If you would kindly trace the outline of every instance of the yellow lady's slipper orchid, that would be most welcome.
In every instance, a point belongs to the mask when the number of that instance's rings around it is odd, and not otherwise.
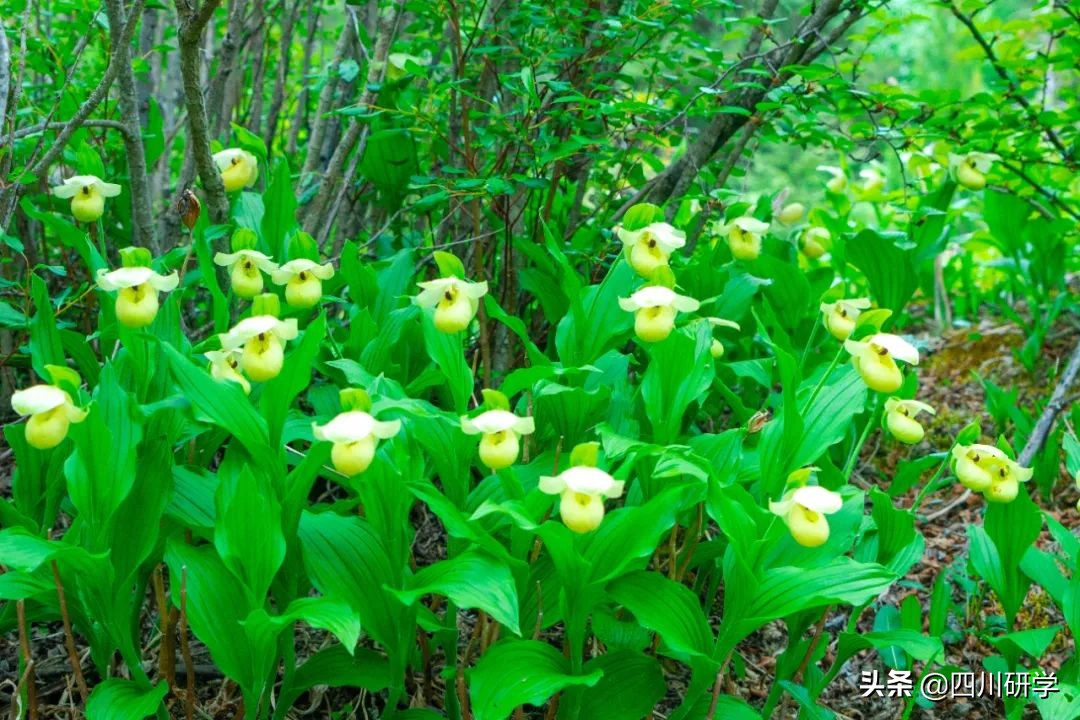
[[[370,465],[374,457],[378,440],[391,438],[399,432],[401,424],[400,420],[378,421],[365,411],[353,410],[339,414],[323,426],[313,423],[313,435],[315,439],[332,442],[331,461],[335,468],[341,473],[350,477],[364,472]]]
[[[208,351],[203,353],[210,362],[210,373],[215,379],[234,382],[240,385],[246,395],[250,392],[251,386],[249,381],[240,373],[239,368],[243,353],[242,349],[238,347],[227,351]]]
[[[747,261],[755,260],[760,254],[762,246],[762,236],[769,228],[768,224],[749,216],[745,216],[734,219],[730,222],[719,226],[717,233],[726,237],[731,252],[734,258]]]
[[[783,207],[775,216],[778,221],[785,225],[791,225],[797,223],[804,215],[806,211],[805,206],[801,203],[791,203]]]
[[[226,192],[234,192],[253,185],[258,178],[258,162],[255,156],[248,151],[236,148],[231,148],[215,153],[212,158],[221,174],[222,179]]]
[[[272,315],[257,315],[241,321],[227,333],[220,336],[222,349],[228,352],[242,347],[241,366],[246,374],[253,380],[264,382],[277,376],[281,371],[284,360],[284,347],[286,342],[295,338],[298,332],[296,319],[280,320]]]
[[[818,259],[824,255],[829,249],[831,245],[831,234],[826,228],[818,226],[814,226],[806,229],[802,234],[800,238],[800,249],[809,259]]]
[[[264,283],[262,272],[271,273],[278,269],[277,264],[269,257],[259,251],[245,249],[230,253],[218,252],[213,259],[216,265],[229,267],[231,285],[234,293],[239,297],[249,299],[254,297],[263,291]]]
[[[862,341],[845,340],[845,348],[852,356],[852,362],[869,389],[884,393],[896,392],[902,385],[903,375],[895,360],[899,360],[912,365],[918,365],[919,355],[917,349],[901,337],[886,333],[878,333]]]
[[[635,313],[635,332],[638,338],[645,342],[658,342],[668,337],[674,328],[674,322],[677,312],[694,312],[701,306],[697,300],[676,293],[667,287],[659,286],[648,286],[640,289],[627,298],[619,298],[619,305],[623,310]]]
[[[490,470],[495,471],[511,466],[517,459],[520,447],[519,436],[533,433],[535,429],[534,419],[530,417],[521,418],[506,410],[496,409],[487,411],[473,418],[461,416],[461,429],[468,435],[482,434],[479,446],[480,459]]]
[[[859,176],[864,180],[859,190],[861,195],[866,196],[873,196],[878,194],[885,188],[885,178],[877,169],[871,168],[865,168],[859,172]]]
[[[714,327],[727,327],[739,330],[740,326],[738,323],[720,318],[710,317],[707,321]],[[710,348],[710,355],[715,359],[719,359],[724,355],[725,351],[723,344],[717,339],[713,338]]]
[[[104,268],[97,270],[97,285],[105,291],[118,291],[115,307],[116,315],[119,322],[128,328],[142,328],[152,323],[159,309],[158,292],[169,292],[177,287],[179,279],[175,271],[166,276],[162,276],[148,267],[132,266],[109,271]]]
[[[817,170],[829,173],[832,177],[826,183],[826,187],[829,192],[836,194],[843,193],[847,186],[847,178],[845,172],[840,168],[833,166],[817,166]]]
[[[830,529],[826,515],[834,514],[842,508],[843,500],[839,494],[822,487],[806,485],[789,490],[779,502],[770,501],[769,506],[770,511],[783,519],[796,542],[805,547],[819,547],[829,539]]]
[[[64,199],[71,198],[71,211],[76,220],[86,223],[96,222],[102,215],[104,210],[104,198],[118,196],[122,188],[118,185],[105,182],[95,176],[86,175],[67,178],[61,186],[54,187],[50,190],[54,196]]]
[[[616,234],[623,243],[630,265],[638,274],[647,279],[651,278],[657,268],[668,265],[672,252],[685,246],[686,240],[685,233],[664,222],[657,222],[635,231],[628,231],[620,226],[616,228]]]
[[[953,448],[954,471],[962,484],[973,491],[983,493],[988,501],[1006,503],[1015,499],[1019,491],[1019,483],[1026,482],[1031,479],[1033,472],[1030,468],[1024,468],[996,447],[983,444],[958,445]]]
[[[828,331],[838,340],[842,342],[847,340],[854,328],[858,317],[862,311],[870,308],[872,304],[870,300],[866,298],[840,299],[832,303],[824,303],[819,306],[823,317],[823,323]]]
[[[899,440],[907,444],[915,444],[923,439],[925,432],[923,427],[916,419],[917,414],[924,411],[932,415],[936,414],[933,407],[925,403],[914,400],[908,400],[892,397],[885,401],[885,411],[886,425],[891,434]]]
[[[428,308],[435,307],[434,326],[443,333],[456,333],[466,329],[478,310],[479,299],[487,293],[488,287],[486,282],[473,283],[454,277],[446,277],[417,284],[423,289],[414,300],[416,304]]]
[[[320,265],[316,262],[308,259],[301,258],[287,262],[271,273],[272,280],[276,284],[286,286],[285,295],[286,300],[290,305],[300,308],[309,308],[315,306],[322,299],[322,281],[332,278],[334,274],[334,267],[329,263]]]
[[[540,476],[539,487],[543,493],[560,496],[560,515],[564,524],[571,530],[578,533],[585,533],[596,529],[602,521],[605,511],[603,502],[605,498],[619,498],[623,492],[624,482],[615,480],[606,472],[594,467],[581,465],[569,468],[556,476]]]
[[[980,191],[986,187],[986,175],[990,170],[994,162],[1001,159],[999,155],[991,153],[972,152],[965,155],[949,154],[949,168],[958,183],[969,190]]]
[[[85,419],[88,412],[75,406],[69,394],[57,386],[40,384],[14,392],[11,397],[11,404],[16,413],[21,416],[29,416],[25,431],[25,438],[28,444],[35,448],[42,450],[53,448],[62,442],[67,434],[71,423],[79,423]]]

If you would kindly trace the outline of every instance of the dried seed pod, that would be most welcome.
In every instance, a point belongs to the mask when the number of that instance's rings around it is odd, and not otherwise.
[[[201,209],[201,205],[196,195],[190,189],[185,188],[179,195],[175,205],[176,211],[184,225],[191,231],[198,220]]]

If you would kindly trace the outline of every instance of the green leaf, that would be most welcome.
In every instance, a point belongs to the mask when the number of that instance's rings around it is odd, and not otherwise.
[[[214,663],[229,677],[246,689],[256,684],[251,671],[253,662],[250,643],[242,625],[250,609],[242,586],[229,571],[211,546],[193,547],[171,539],[166,545],[165,560],[170,572],[170,588],[173,605],[179,609],[181,602],[181,588],[186,586],[187,618],[193,633],[209,650]]]
[[[664,221],[665,217],[663,209],[654,204],[648,203],[638,203],[627,210],[622,219],[622,224],[625,229],[629,231],[635,231],[643,228],[655,222],[660,222]]]
[[[35,273],[31,278],[31,294],[36,312],[30,322],[30,358],[35,371],[42,379],[48,378],[45,365],[62,365],[66,364],[62,343],[45,282]]]
[[[260,137],[241,125],[235,123],[231,123],[232,131],[238,146],[255,154],[259,159],[266,160],[268,156],[266,145]]]
[[[433,258],[439,270],[440,277],[444,278],[455,277],[465,279],[466,275],[464,266],[460,258],[453,254],[443,251],[433,251]]]
[[[541,706],[554,694],[572,686],[595,686],[604,672],[599,668],[583,675],[572,675],[566,658],[552,646],[533,640],[507,640],[491,646],[469,673],[471,704],[475,720],[506,720],[516,706],[526,704]]]
[[[914,250],[898,247],[895,236],[887,236],[870,229],[864,229],[846,243],[847,259],[865,274],[873,297],[879,306],[887,308],[899,313],[911,298],[918,286],[918,280],[914,260]]]
[[[714,377],[711,353],[712,334],[707,322],[699,322],[686,329],[673,332],[665,341],[655,344],[651,349],[650,360],[641,382],[640,391],[645,404],[645,411],[651,425],[655,442],[662,444],[674,442],[681,432],[684,415],[692,403],[703,401]]]
[[[473,390],[473,373],[466,361],[462,345],[462,333],[447,334],[436,329],[430,313],[422,313],[422,325],[424,341],[428,354],[446,379],[448,389],[452,399],[454,411],[459,414],[466,414],[468,407],[468,402]]]
[[[858,652],[869,649],[885,650],[889,648],[899,648],[916,660],[922,662],[928,662],[943,658],[944,650],[941,640],[935,637],[927,637],[913,630],[901,629],[864,633],[853,633],[841,632],[838,637],[837,656],[835,660],[835,667],[840,667]]]
[[[156,714],[168,689],[167,683],[162,682],[149,688],[145,688],[130,680],[115,678],[110,678],[96,686],[87,701],[86,710],[87,720],[141,720]]]
[[[665,694],[667,690],[663,672],[657,659],[640,653],[626,650],[614,650],[594,658],[585,664],[584,671],[589,672],[603,672],[602,676],[596,684],[583,693],[579,717],[591,720],[627,720],[647,717],[655,705]]]
[[[370,650],[359,648],[351,655],[343,645],[334,645],[317,652],[297,668],[290,681],[283,686],[279,696],[274,720],[284,720],[287,712],[302,694],[318,684],[332,687],[355,687],[377,692],[388,687],[392,681],[389,663],[385,658]]]
[[[623,576],[608,584],[608,592],[614,600],[631,611],[640,624],[658,633],[667,646],[679,653],[709,656],[713,648],[713,637],[706,618],[701,609],[701,603],[696,595],[683,585],[654,572],[638,571]]]
[[[397,623],[402,614],[401,604],[384,588],[398,589],[402,586],[400,572],[391,565],[386,549],[367,521],[358,517],[344,517],[328,512],[316,514],[306,511],[301,514],[299,533],[305,567],[313,584],[324,596],[348,603],[359,616],[363,627],[375,640],[391,648],[396,646]]]
[[[320,351],[320,347],[326,333],[326,313],[321,313],[304,328],[302,340],[292,347],[286,355],[284,364],[280,373],[265,384],[260,400],[260,409],[267,422],[270,447],[280,447],[286,416],[293,402],[310,384],[312,377],[312,368]]]
[[[633,323],[633,315],[621,309],[617,298],[630,296],[635,273],[626,261],[618,260],[599,285],[588,286],[582,293],[570,295],[573,312],[566,315],[557,326],[555,344],[559,357],[566,366],[581,367],[594,361],[614,345],[618,337],[628,331]],[[574,273],[568,267],[566,273]]]
[[[297,204],[291,181],[291,174],[287,158],[283,157],[275,161],[271,180],[264,194],[264,201],[267,211],[262,218],[261,227],[262,238],[272,256],[280,261],[286,257],[288,235],[296,226],[296,214]]]
[[[175,380],[194,408],[207,417],[215,424],[231,433],[256,461],[277,457],[270,451],[268,429],[265,420],[256,412],[238,384],[214,379],[206,372],[197,368],[183,355],[166,342],[163,347]]]
[[[504,562],[481,550],[471,549],[459,555],[423,568],[407,582],[407,589],[395,593],[405,604],[412,605],[422,596],[431,593],[446,595],[457,607],[481,609],[520,636],[519,617],[519,602],[515,582],[510,570]]]
[[[214,544],[225,564],[248,590],[249,607],[259,607],[285,557],[286,545],[282,530],[281,507],[266,477],[260,473],[253,473],[250,466],[244,465],[239,472],[220,472],[216,496],[216,517]]]

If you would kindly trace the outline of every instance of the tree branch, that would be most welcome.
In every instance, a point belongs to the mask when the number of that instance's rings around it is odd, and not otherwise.
[[[1078,341],[1072,352],[1069,361],[1056,386],[1049,401],[1043,410],[1018,458],[1018,462],[1021,466],[1029,467],[1034,457],[1041,448],[1054,425],[1056,418],[1068,404],[1067,397],[1069,389],[1080,372],[1080,341]]]
[[[190,135],[188,139],[196,166],[207,198],[208,212],[213,223],[221,224],[228,220],[229,208],[222,179],[211,157],[206,107],[200,80],[200,47],[202,34],[220,0],[206,0],[198,11],[194,11],[188,0],[175,0],[180,21],[179,46],[180,63]]]

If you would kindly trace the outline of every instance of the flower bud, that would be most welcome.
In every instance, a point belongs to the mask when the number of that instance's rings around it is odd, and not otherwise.
[[[799,221],[805,213],[806,209],[804,205],[796,202],[797,203],[791,203],[785,206],[777,213],[776,218],[778,221],[786,225],[791,225]]]
[[[280,300],[278,296],[272,293],[264,293],[257,296],[253,299],[252,310],[252,316],[269,316],[278,317],[280,314]]]
[[[725,352],[725,349],[722,343],[718,340],[714,338],[711,343],[710,348],[710,354],[713,359],[718,359],[722,358]]]
[[[184,189],[179,195],[175,205],[175,209],[182,222],[189,230],[193,229],[199,218],[201,210],[201,205],[196,195],[189,189]]]
[[[828,230],[822,227],[809,227],[802,235],[800,241],[800,248],[804,255],[811,259],[818,259],[826,253],[830,244],[831,236]]]

